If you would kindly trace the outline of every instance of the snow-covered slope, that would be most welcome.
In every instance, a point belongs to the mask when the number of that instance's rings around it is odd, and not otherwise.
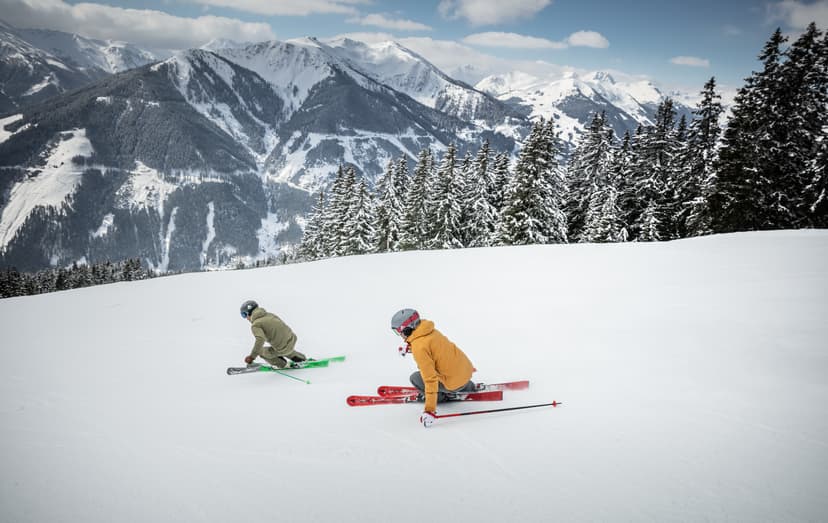
[[[26,107],[31,107],[61,93],[85,86],[108,75],[144,65],[157,59],[159,55],[125,42],[94,40],[75,34],[56,31],[32,29],[18,29],[0,21],[0,114]]]
[[[74,129],[63,136],[60,142],[54,144],[37,175],[32,175],[14,185],[7,198],[7,202],[0,212],[0,248],[5,247],[36,206],[48,206],[60,207],[67,197],[73,193],[81,180],[83,169],[74,163],[72,159],[78,157],[89,157],[93,152],[91,144],[87,138],[85,129]]]
[[[65,521],[435,521],[820,521],[828,511],[828,416],[828,322],[828,231],[784,231],[719,236],[654,244],[543,246],[406,253],[349,258],[256,270],[192,274],[0,301],[1,363],[4,373],[0,403],[0,519],[18,522]],[[509,392],[501,403],[440,405],[439,413],[562,401],[561,407],[446,419],[427,430],[418,425],[418,405],[350,408],[343,401],[348,394],[373,392],[380,384],[404,384],[415,363],[399,357],[388,323],[393,311],[415,306],[470,355],[480,381],[530,379],[530,390]],[[311,386],[275,374],[225,376],[224,367],[239,364],[252,343],[248,324],[237,315],[238,304],[252,297],[281,316],[299,333],[299,348],[314,357],[347,354],[347,362],[304,372]]]
[[[369,44],[346,38],[339,38],[326,42],[335,52],[358,70],[364,72],[377,81],[409,96],[426,106],[469,121],[480,121],[492,123],[502,123],[502,119],[496,117],[502,110],[493,103],[490,97],[448,76],[423,57],[394,41],[388,41]]]

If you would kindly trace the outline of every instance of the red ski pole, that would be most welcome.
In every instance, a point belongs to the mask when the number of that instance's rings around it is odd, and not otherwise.
[[[444,418],[479,414],[500,412],[525,409],[548,406],[557,407],[558,405],[562,405],[562,402],[552,401],[554,402],[548,403],[515,407],[474,411],[439,415],[435,414],[433,418]]]

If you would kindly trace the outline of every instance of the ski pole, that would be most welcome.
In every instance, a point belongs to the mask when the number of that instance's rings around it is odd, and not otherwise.
[[[474,411],[439,415],[435,414],[434,417],[438,419],[452,417],[470,415],[499,412],[525,409],[548,406],[556,407],[563,404],[560,402],[554,401],[549,403],[515,407]]]
[[[292,375],[286,373],[277,369],[271,369],[272,371],[295,380],[300,381],[304,383],[309,384],[311,383],[310,380],[305,380]]]

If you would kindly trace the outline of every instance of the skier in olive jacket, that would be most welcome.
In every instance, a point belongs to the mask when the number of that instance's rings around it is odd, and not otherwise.
[[[252,300],[247,300],[240,308],[241,316],[251,322],[251,330],[255,338],[255,342],[250,354],[243,359],[250,366],[256,358],[260,357],[272,365],[281,369],[289,365],[287,359],[297,363],[307,360],[306,356],[294,349],[297,339],[295,333],[276,315],[268,312]],[[270,345],[265,345],[266,341]]]
[[[419,370],[410,376],[410,381],[415,387],[424,392],[425,405],[420,420],[426,427],[433,423],[437,403],[446,400],[451,392],[472,392],[476,390],[476,386],[470,379],[475,370],[471,362],[464,352],[435,328],[434,323],[429,320],[421,320],[417,311],[412,309],[402,309],[392,317],[391,328],[406,341],[406,346],[400,348],[403,355],[408,352],[412,353]]]

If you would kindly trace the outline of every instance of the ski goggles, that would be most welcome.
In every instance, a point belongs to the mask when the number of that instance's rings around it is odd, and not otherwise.
[[[245,319],[247,319],[248,315],[249,315],[248,312],[244,311],[241,312],[241,317]]]
[[[403,322],[398,328],[392,327],[392,331],[393,331],[403,338],[407,338],[407,336],[404,332],[411,324],[416,322],[420,320],[419,314],[415,312],[415,313]]]

